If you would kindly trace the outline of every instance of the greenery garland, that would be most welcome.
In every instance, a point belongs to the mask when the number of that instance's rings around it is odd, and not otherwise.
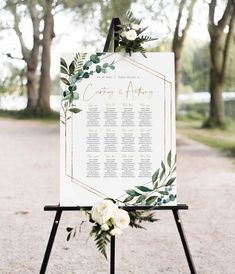
[[[87,58],[87,53],[76,53],[72,61],[68,66],[65,60],[61,57],[60,67],[60,71],[62,75],[61,80],[65,85],[65,89],[62,90],[62,95],[61,106],[64,113],[64,121],[61,122],[65,124],[68,118],[67,112],[75,113],[79,113],[82,109],[77,108],[74,102],[75,100],[79,100],[79,93],[75,90],[77,90],[77,84],[82,81],[91,77],[96,73],[98,74],[102,73],[106,73],[110,70],[115,70],[114,62],[110,63],[105,62],[101,64],[101,56],[107,53],[98,53],[92,54]]]

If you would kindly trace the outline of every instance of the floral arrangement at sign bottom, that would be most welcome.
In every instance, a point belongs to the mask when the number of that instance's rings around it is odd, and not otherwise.
[[[106,247],[110,240],[110,236],[118,236],[122,234],[124,229],[125,229],[129,226],[133,228],[138,228],[145,229],[142,225],[142,221],[150,222],[154,222],[158,220],[154,218],[154,214],[148,211],[138,210],[128,211],[124,210],[125,206],[149,206],[151,211],[151,207],[164,205],[176,199],[176,195],[172,193],[176,177],[174,175],[176,168],[176,155],[173,160],[171,150],[167,157],[167,165],[161,160],[161,166],[152,176],[151,181],[143,185],[137,186],[132,189],[126,190],[126,197],[123,201],[115,199],[109,198],[100,201],[92,207],[91,211],[85,211],[85,213],[88,217],[88,221],[93,225],[90,232],[90,237],[94,236],[94,240],[97,248],[104,256],[107,260]],[[79,230],[81,233],[82,226],[87,222],[82,220],[82,223],[78,226],[72,227],[67,227],[67,241],[76,236],[77,229],[79,226]]]

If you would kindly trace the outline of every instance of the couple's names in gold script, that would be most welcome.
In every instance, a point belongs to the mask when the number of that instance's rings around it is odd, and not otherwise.
[[[138,87],[134,86],[133,82],[129,81],[126,89],[119,89],[115,90],[105,86],[97,90],[96,91],[92,83],[89,83],[86,87],[83,93],[83,101],[87,102],[92,100],[93,99],[98,96],[104,96],[108,98],[108,99],[112,99],[116,95],[125,97],[126,99],[130,99],[135,100],[136,97],[146,97],[147,99],[151,99],[153,95],[153,90],[146,90],[141,86]]]

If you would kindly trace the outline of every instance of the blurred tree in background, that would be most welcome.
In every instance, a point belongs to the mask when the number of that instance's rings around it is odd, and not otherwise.
[[[94,1],[82,1],[76,6],[76,1],[72,1],[36,0],[23,0],[19,1],[13,0],[5,0],[5,9],[10,12],[13,18],[13,22],[10,26],[15,31],[20,43],[22,55],[22,59],[25,61],[27,70],[26,74],[27,80],[27,111],[33,112],[44,115],[51,111],[50,104],[51,80],[50,74],[51,62],[51,47],[52,41],[55,36],[54,29],[54,14],[67,8],[73,9],[75,5],[77,9],[81,8],[86,5],[90,6]],[[26,46],[26,42],[24,40],[24,30],[21,26],[22,21],[27,18],[29,18],[32,26],[32,47],[30,48]],[[39,85],[37,79],[37,69],[40,61],[41,65],[41,70],[40,74]],[[9,53],[8,56],[12,58],[14,57]]]
[[[178,104],[178,99],[180,80],[180,73],[181,65],[180,65],[182,53],[183,48],[187,33],[189,29],[193,19],[193,9],[196,2],[196,0],[192,0],[188,1],[184,0],[182,0],[177,3],[178,7],[178,13],[176,21],[174,33],[172,43],[172,51],[174,52],[175,56],[175,91],[176,109]],[[186,12],[186,23],[185,23],[182,28],[182,24],[183,12]]]
[[[225,81],[227,76],[229,64],[229,58],[231,45],[234,39],[235,31],[235,0],[228,0],[225,9],[220,19],[216,24],[215,14],[216,10],[217,0],[211,0],[209,7],[209,14],[208,29],[210,36],[210,58],[211,62],[210,69],[210,81],[209,90],[211,95],[210,108],[210,115],[208,120],[205,125],[208,126],[223,126],[225,123],[225,117],[224,104],[222,94],[223,89]]]
[[[50,112],[50,58],[51,42],[54,37],[54,24],[52,12],[53,6],[53,0],[42,1],[30,0],[15,1],[13,0],[6,0],[5,7],[11,14],[13,18],[12,26],[19,40],[22,54],[22,59],[25,61],[27,70],[26,74],[27,80],[27,110],[29,111]],[[27,16],[30,20],[32,25],[32,48],[27,47],[24,38],[24,31],[21,27],[21,23]],[[41,60],[41,69],[39,88],[39,97],[37,90],[37,69],[39,62]],[[40,60],[40,53],[42,55]],[[41,53],[40,48],[42,48]]]
[[[110,22],[110,18],[117,17],[122,18],[130,8],[132,3],[134,3],[137,1],[135,0],[118,0],[120,1],[114,0],[111,0],[107,1],[100,1],[101,14],[102,20],[100,20],[100,28],[101,32],[105,35],[108,31],[109,26]]]
[[[22,59],[26,66],[24,71],[16,65],[9,68],[11,74],[1,75],[0,86],[1,92],[17,90],[21,93],[22,87],[27,81],[27,109],[37,114],[50,113],[50,94],[60,93],[57,87],[58,78],[51,83],[50,73],[52,48],[58,42],[63,45],[62,41],[66,42],[68,36],[76,38],[79,42],[78,51],[82,44],[95,51],[101,48],[103,39],[106,35],[109,24],[112,17],[122,17],[130,8],[136,16],[143,19],[143,26],[149,26],[148,30],[152,31],[151,35],[159,38],[155,44],[151,44],[150,51],[174,51],[175,55],[176,83],[176,98],[179,92],[188,92],[207,91],[210,83],[211,105],[210,120],[220,117],[219,125],[224,119],[222,89],[234,91],[235,85],[235,54],[233,25],[234,19],[234,0],[210,0],[206,1],[200,0],[157,0],[82,0],[78,1],[72,0],[3,0],[0,5],[8,16],[9,20],[0,19],[0,31],[9,28],[13,29],[17,36],[21,47]],[[195,28],[194,17],[200,20],[201,12],[208,11],[210,6],[209,27],[210,39],[202,39],[193,37],[190,28],[193,23]],[[70,21],[73,28],[69,29],[62,35],[58,26],[57,18],[63,19],[65,23]],[[200,22],[206,29],[208,16],[206,15]],[[17,57],[6,49],[3,53],[8,55],[11,59]],[[81,29],[84,34],[79,41],[78,33]],[[222,17],[217,23],[218,15]],[[216,13],[216,19],[212,16]],[[28,29],[31,25],[31,33]],[[14,83],[10,87],[10,82]]]

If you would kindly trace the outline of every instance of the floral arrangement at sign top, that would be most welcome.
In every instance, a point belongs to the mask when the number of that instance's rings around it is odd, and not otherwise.
[[[125,229],[129,226],[133,228],[139,228],[143,229],[142,222],[155,222],[157,220],[151,212],[139,210],[134,210],[126,211],[121,207],[130,206],[156,206],[160,206],[168,203],[176,199],[176,195],[172,193],[175,181],[176,161],[176,155],[172,155],[171,150],[167,157],[167,163],[161,161],[161,165],[152,176],[151,180],[144,185],[138,186],[132,189],[126,190],[126,196],[124,200],[115,200],[111,198],[107,198],[98,202],[97,204],[93,206],[91,211],[85,211],[89,221],[92,225],[90,236],[94,236],[94,240],[99,251],[107,258],[106,247],[109,242],[111,236],[121,235]],[[115,70],[114,62],[110,63],[101,63],[101,57],[107,53],[98,53],[92,54],[88,57],[84,54],[77,53],[74,57],[72,62],[68,65],[65,60],[61,57],[60,70],[62,75],[61,80],[64,86],[62,91],[61,108],[62,108],[61,123],[66,127],[67,120],[71,119],[72,114],[79,114],[82,110],[77,107],[75,102],[80,99],[77,90],[78,83],[91,77],[95,74],[106,73],[110,70]],[[129,19],[128,23],[122,24],[120,27],[121,38],[119,50],[125,49],[128,53],[140,51],[145,56],[145,51],[142,44],[147,41],[156,40],[147,36],[139,36],[147,28],[140,28],[140,24],[141,20],[136,19],[131,12],[127,12],[127,18]],[[75,237],[78,227],[81,232],[82,226],[88,221],[83,221],[79,226],[71,227],[67,227],[67,240],[69,241],[71,237]]]
[[[153,38],[149,36],[141,34],[149,27],[141,27],[141,19],[137,19],[133,14],[131,11],[128,11],[124,20],[124,22],[119,25],[120,30],[118,31],[119,37],[120,38],[116,38],[119,42],[120,47],[119,45],[116,50],[117,51],[123,51],[127,52],[131,56],[132,51],[133,52],[139,52],[143,54],[146,57],[145,53],[146,51],[143,46],[143,43],[151,41],[157,40],[157,38]]]

